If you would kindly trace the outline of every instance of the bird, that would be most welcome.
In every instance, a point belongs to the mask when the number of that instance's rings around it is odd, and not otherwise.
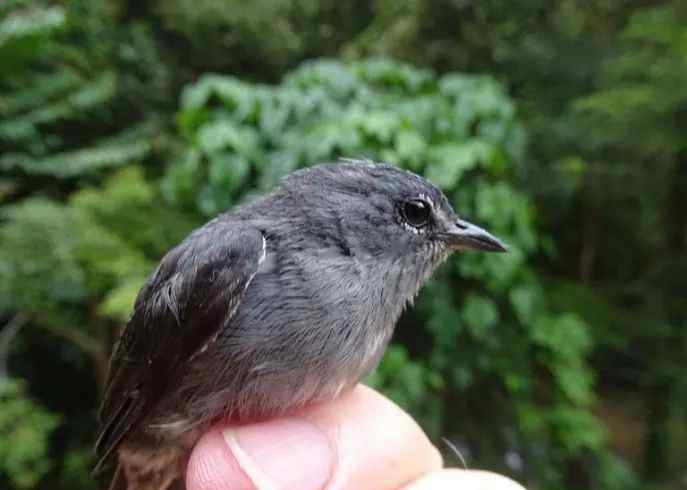
[[[163,257],[137,295],[131,316],[114,347],[99,415],[100,430],[96,444],[97,472],[113,461],[116,465],[111,490],[184,490],[184,469],[193,445],[211,425],[222,418],[241,423],[281,416],[313,403],[333,400],[352,388],[378,366],[399,317],[437,267],[453,253],[469,250],[504,252],[507,246],[487,231],[459,217],[444,194],[424,178],[393,165],[363,160],[341,160],[298,170],[283,178],[273,191],[224,212],[191,233]]]

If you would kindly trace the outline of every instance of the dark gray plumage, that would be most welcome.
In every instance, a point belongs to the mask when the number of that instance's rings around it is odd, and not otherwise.
[[[188,450],[207,426],[222,416],[244,421],[280,415],[312,402],[333,399],[377,366],[404,306],[411,301],[430,274],[452,251],[464,249],[503,251],[503,244],[485,231],[458,218],[444,195],[421,177],[389,165],[347,161],[304,169],[288,176],[274,192],[213,219],[168,253],[138,295],[132,316],[114,352],[100,417],[102,426],[97,446],[101,465],[117,450],[120,467],[112,488],[146,489],[184,488],[180,479]]]

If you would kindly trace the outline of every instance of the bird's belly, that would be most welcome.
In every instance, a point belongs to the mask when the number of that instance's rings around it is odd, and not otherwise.
[[[242,388],[245,394],[239,398],[246,400],[245,406],[237,409],[249,415],[261,411],[266,416],[287,412],[312,402],[327,401],[335,398],[354,385],[377,366],[391,334],[391,328],[373,324],[362,324],[365,320],[354,311],[337,306],[317,304],[305,298],[282,298],[273,296],[271,308],[263,311],[258,305],[244,317],[249,328],[255,330],[255,337],[244,345],[243,350],[251,352],[243,357],[246,384]]]
[[[258,276],[245,293],[245,297],[232,320],[192,363],[180,381],[180,391],[186,394],[176,399],[186,400],[183,406],[168,407],[163,419],[186,429],[224,417],[246,420],[265,419],[289,413],[309,403],[332,400],[353,386],[377,366],[392,332],[393,323],[369,313],[370,306],[342,296],[337,304],[323,304],[318,298],[267,277]]]

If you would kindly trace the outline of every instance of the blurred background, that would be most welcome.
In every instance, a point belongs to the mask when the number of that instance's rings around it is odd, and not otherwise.
[[[440,447],[442,436],[455,443],[471,467],[504,471],[532,489],[687,489],[687,5],[684,1],[488,0],[253,0],[3,0],[0,4],[0,489],[97,489],[90,475],[97,406],[112,342],[129,315],[136,292],[159,258],[196,226],[252,193],[266,191],[292,169],[343,156],[386,160],[425,175],[444,190],[459,210],[513,245],[510,255],[468,254],[445,265],[403,319],[381,368],[368,380],[410,411]]]

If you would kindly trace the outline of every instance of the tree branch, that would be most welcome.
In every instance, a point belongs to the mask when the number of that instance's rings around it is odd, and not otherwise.
[[[0,333],[0,387],[9,379],[8,364],[8,360],[10,347],[12,342],[19,332],[22,327],[29,321],[29,317],[20,311],[7,323]]]
[[[42,326],[50,332],[66,340],[70,341],[89,355],[94,356],[100,355],[102,350],[100,344],[92,338],[75,329],[66,327],[52,325],[50,326]]]

